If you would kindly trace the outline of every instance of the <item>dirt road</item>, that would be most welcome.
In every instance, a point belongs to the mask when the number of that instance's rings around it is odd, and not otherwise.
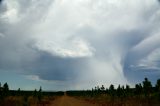
[[[71,97],[64,95],[66,96],[63,96],[53,101],[50,106],[99,106],[95,104],[92,104],[88,102],[81,100],[76,99],[76,98]]]

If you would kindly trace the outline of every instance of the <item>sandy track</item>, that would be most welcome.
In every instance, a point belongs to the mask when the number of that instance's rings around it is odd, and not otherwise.
[[[85,101],[79,100],[75,98],[67,96],[63,96],[53,101],[50,106],[97,106],[99,105],[92,104]]]

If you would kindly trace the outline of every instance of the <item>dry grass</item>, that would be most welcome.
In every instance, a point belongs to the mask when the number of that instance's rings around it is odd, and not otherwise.
[[[36,97],[30,96],[29,97],[23,96],[10,96],[5,98],[0,102],[0,106],[49,106],[50,102],[50,101],[54,101],[57,97],[58,98],[57,96],[53,96],[49,97],[47,96],[43,97],[43,98],[40,102]]]
[[[100,96],[92,97],[85,97],[83,96],[79,97],[79,96],[75,98],[79,99],[84,100],[93,104],[99,104],[101,106],[160,106],[160,101],[157,100],[153,98],[148,100],[145,98],[141,98],[143,97],[139,98],[135,97],[121,98],[115,97],[114,99],[110,99],[112,98],[106,95],[98,95]]]

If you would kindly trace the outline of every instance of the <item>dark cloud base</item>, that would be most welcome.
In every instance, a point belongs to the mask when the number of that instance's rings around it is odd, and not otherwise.
[[[112,7],[107,0],[101,0],[99,1],[93,0],[92,4],[88,1],[83,3],[83,1],[79,2],[72,0],[61,2],[61,0],[40,0],[16,0],[6,1],[0,0],[0,70],[7,71],[14,71],[26,75],[34,75],[43,80],[55,81],[74,81],[78,83],[79,77],[87,77],[86,80],[104,80],[110,83],[110,78],[115,78],[117,77],[122,78],[116,73],[124,74],[122,81],[126,78],[129,82],[133,82],[135,83],[141,81],[144,77],[148,77],[153,81],[160,77],[159,69],[160,65],[157,65],[157,70],[150,68],[145,69],[137,66],[140,60],[148,56],[151,52],[160,47],[160,43],[156,40],[159,38],[154,38],[154,34],[159,34],[160,17],[159,12],[160,8],[157,4],[158,2],[147,0],[143,1],[137,0],[132,0],[132,2],[121,2],[114,0]],[[83,50],[86,49],[94,54],[90,57],[81,57],[75,56],[80,53],[75,53],[79,48],[73,47],[74,37],[80,38],[88,43],[88,45],[83,44],[79,44]],[[73,51],[76,55],[72,57],[70,56],[63,57],[62,55],[67,52]],[[134,49],[140,45],[144,47],[137,50]],[[146,41],[150,41],[151,37],[151,42],[147,44],[142,44]],[[39,42],[39,48],[34,46]],[[93,51],[87,49],[91,47]],[[121,73],[119,69],[123,69]],[[96,75],[93,79],[92,75]],[[104,75],[109,76],[109,79]],[[102,5],[100,7],[96,4]],[[102,79],[100,75],[104,76]],[[130,66],[135,66],[134,68]]]

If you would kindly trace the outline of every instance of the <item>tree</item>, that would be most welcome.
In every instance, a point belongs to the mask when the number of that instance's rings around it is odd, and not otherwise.
[[[35,89],[33,93],[33,96],[36,97],[37,95],[37,90]]]
[[[18,96],[22,95],[20,93],[20,89],[19,87],[17,91],[18,95]]]
[[[126,95],[126,96],[130,96],[131,94],[130,86],[128,85],[126,85],[126,91],[125,89]]]
[[[101,86],[101,91],[104,91],[105,89],[104,85]]]
[[[97,87],[95,87],[95,91],[97,91]]]
[[[156,91],[159,92],[160,92],[160,79],[158,79],[156,85]]]
[[[38,92],[38,100],[41,101],[42,97],[42,87],[40,85],[40,88]]]
[[[120,85],[119,85],[117,89],[117,95],[119,98],[122,94],[122,91]]]
[[[143,89],[146,97],[148,97],[151,92],[152,88],[152,84],[151,83],[148,79],[149,78],[145,78],[143,82]]]
[[[140,95],[142,92],[142,88],[143,90],[141,83],[137,84],[135,86],[135,93],[136,95]]]
[[[130,90],[130,86],[128,85],[126,85],[126,91],[129,92]]]
[[[98,93],[99,91],[100,93],[100,89],[101,90],[99,86],[97,86]]]
[[[6,82],[3,86],[4,91],[9,91],[9,87],[7,83]]]
[[[39,92],[42,92],[42,87],[40,86]]]
[[[3,92],[4,96],[7,96],[9,93],[9,87],[7,83],[6,82],[3,86]]]
[[[115,92],[114,85],[111,84],[109,88],[109,93],[111,97],[112,106],[114,105]]]
[[[156,90],[158,99],[160,100],[160,79],[158,79],[156,85]]]
[[[2,92],[1,81],[0,84],[0,96],[2,96]]]
[[[112,97],[113,95],[114,97],[115,93],[114,85],[111,84],[109,88],[109,93]]]

